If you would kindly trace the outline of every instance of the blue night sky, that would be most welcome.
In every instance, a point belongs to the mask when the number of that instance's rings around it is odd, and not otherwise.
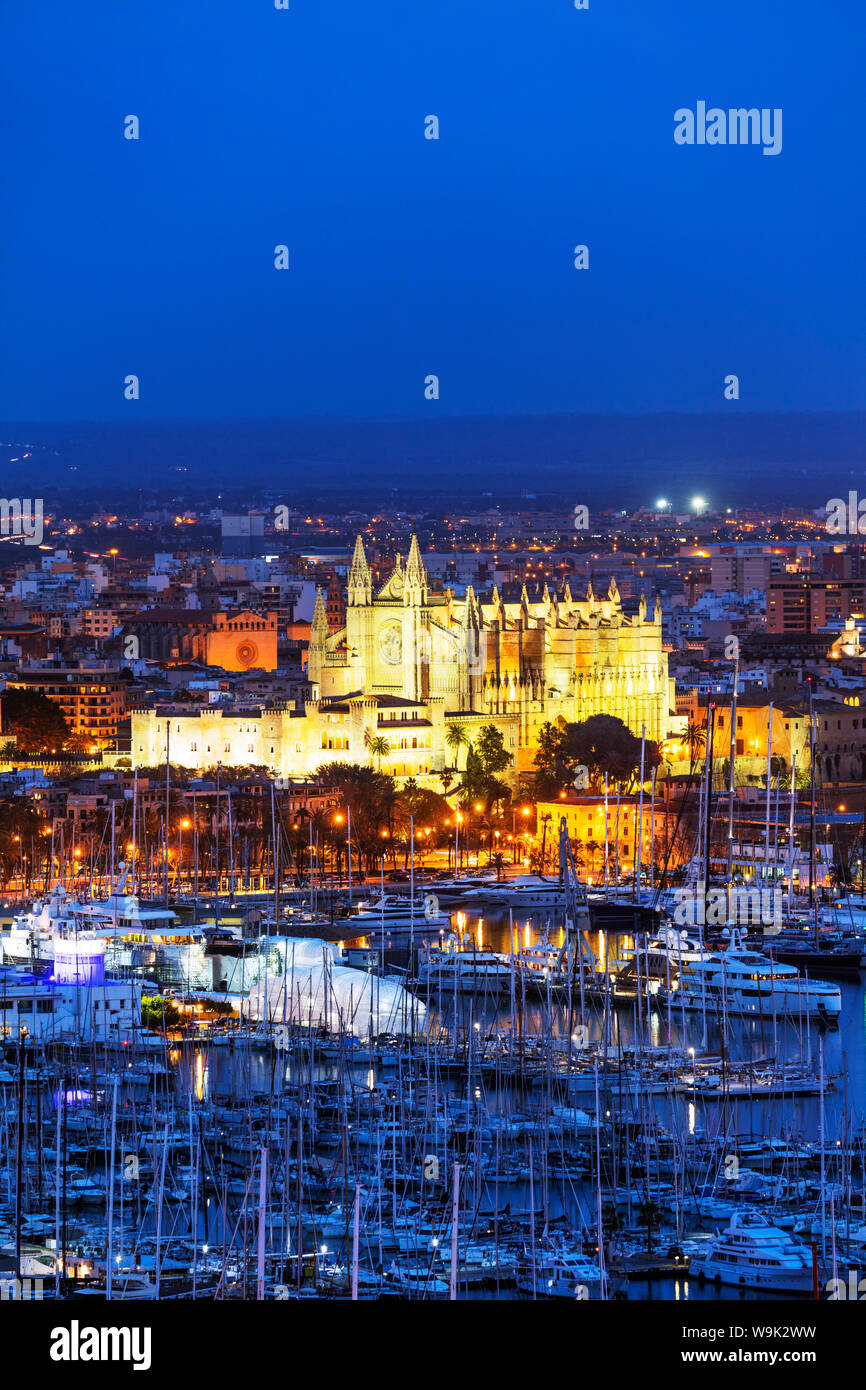
[[[299,0],[283,13],[270,0],[18,1],[1,18],[4,213],[0,244],[0,419],[33,421],[323,417],[411,418],[556,412],[860,410],[866,406],[863,138],[866,116],[862,71],[866,20],[862,0],[660,0],[592,0],[584,13],[565,0]],[[783,150],[776,158],[751,147],[679,147],[673,141],[674,111],[708,105],[783,108]],[[123,139],[123,118],[132,112],[142,121],[139,142]],[[722,381],[737,372],[742,398],[726,405]],[[126,373],[141,377],[141,400],[122,399]],[[589,272],[572,268],[575,243],[590,246]],[[424,401],[426,374],[440,375],[441,399]],[[277,243],[290,246],[291,270],[272,266]],[[440,141],[423,139],[426,115],[440,117]]]

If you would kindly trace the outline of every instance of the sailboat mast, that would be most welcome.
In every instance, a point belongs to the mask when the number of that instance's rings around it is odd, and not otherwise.
[[[168,856],[169,834],[170,784],[170,718],[166,723],[166,773],[165,796],[165,831],[163,847],[164,863],[164,905],[168,907]]]
[[[809,873],[809,901],[812,908],[816,908],[815,893],[815,793],[816,777],[815,754],[815,737],[813,711],[813,688],[810,680],[809,689],[809,726],[810,748],[810,779],[811,785],[810,808],[810,850]],[[818,928],[817,909],[815,915],[815,933],[817,946]]]
[[[730,919],[731,913],[731,903],[730,899],[733,870],[734,818],[736,741],[738,678],[739,656],[737,651],[734,657],[733,683],[730,710],[729,771],[729,804],[727,845],[728,911]]]
[[[773,701],[769,703],[768,720],[767,743],[767,766],[766,777],[767,787],[765,825],[765,855],[764,874],[765,884],[769,884],[770,862],[770,822],[771,800],[772,754],[772,739]]]
[[[645,733],[645,725],[642,725],[641,737],[639,807],[638,841],[636,861],[634,869],[632,900],[636,901],[638,894],[638,887],[642,869],[643,823],[643,812],[646,738]]]
[[[710,868],[712,779],[713,745],[715,705],[711,700],[708,705],[708,721],[706,752],[706,789],[704,807],[704,829],[705,833],[704,850],[704,922],[707,922],[710,884]]]

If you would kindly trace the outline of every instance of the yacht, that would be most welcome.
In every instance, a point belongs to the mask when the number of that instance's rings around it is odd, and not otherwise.
[[[566,902],[565,889],[559,884],[536,876],[527,876],[500,883],[483,884],[463,895],[464,900],[479,899],[490,905],[511,908],[519,912],[525,909],[565,908]]]
[[[202,926],[181,923],[172,909],[143,906],[136,894],[126,891],[126,873],[122,870],[117,886],[106,898],[82,904],[77,922],[97,936],[106,939],[108,964],[113,972],[123,974],[141,971],[154,971],[162,983],[184,984],[193,987],[210,988],[213,980],[212,967],[206,953],[208,943]]]
[[[444,992],[509,995],[512,983],[512,971],[507,958],[490,951],[476,949],[464,951],[434,946],[422,949],[417,976],[417,985]]]
[[[416,928],[420,930],[428,928],[447,929],[450,925],[451,915],[441,910],[435,893],[430,892],[413,900],[384,894],[377,898],[363,902],[345,921],[347,930],[355,926],[359,927],[359,934],[372,934],[384,927],[390,929]]]
[[[808,1294],[812,1292],[813,1278],[811,1251],[787,1232],[774,1225],[765,1214],[749,1209],[736,1209],[732,1214],[727,1228],[707,1241],[694,1242],[694,1249],[690,1248],[690,1273],[726,1284],[758,1288],[777,1292]]]
[[[0,959],[5,964],[25,967],[34,971],[48,968],[53,960],[55,939],[59,936],[66,936],[74,932],[81,904],[70,897],[61,884],[56,884],[46,896],[35,900],[29,910],[15,914],[9,930],[0,934]]]
[[[774,1014],[790,1018],[812,1018],[835,1025],[841,1012],[841,993],[837,986],[803,977],[794,966],[782,963],[744,945],[738,931],[732,932],[728,949],[717,950],[690,939],[686,933],[663,929],[657,942],[651,943],[651,951],[659,949],[666,953],[678,976],[671,981],[671,1007],[725,1013],[732,1016],[772,1018]]]
[[[518,1290],[538,1298],[596,1299],[600,1296],[601,1272],[599,1265],[588,1257],[573,1251],[562,1249],[542,1249],[536,1251],[534,1263],[530,1252],[526,1252],[517,1265],[516,1278]]]
[[[29,911],[15,915],[10,931],[0,934],[0,949],[4,963],[25,966],[36,971],[49,968],[54,959],[56,944],[79,938],[96,938],[105,942],[105,966],[110,974],[126,976],[139,971],[154,971],[164,983],[180,983],[211,988],[213,971],[205,957],[206,941],[202,927],[181,924],[171,909],[143,907],[137,895],[127,891],[127,874],[122,864],[116,886],[106,899],[83,902],[73,898],[57,883],[46,897],[35,900]]]
[[[546,995],[547,991],[559,992],[568,987],[569,978],[567,953],[565,948],[554,944],[546,933],[536,944],[519,949],[515,956],[515,961],[523,987],[535,993]],[[575,988],[579,988],[575,973]]]

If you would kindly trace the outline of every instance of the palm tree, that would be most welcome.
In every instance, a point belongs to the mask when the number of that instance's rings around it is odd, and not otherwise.
[[[377,760],[377,770],[381,771],[382,758],[386,758],[390,755],[391,749],[390,743],[384,736],[376,735],[369,738],[367,746],[369,751]]]
[[[495,868],[497,873],[497,882],[501,882],[503,872],[505,865],[505,860],[503,854],[497,851],[490,860],[491,866]]]
[[[471,744],[465,724],[457,722],[449,724],[445,732],[445,741],[454,758],[455,771],[458,765],[460,749]]]
[[[706,732],[704,727],[697,723],[690,720],[687,727],[686,740],[690,755],[690,763],[694,766],[701,752],[706,747]]]
[[[447,797],[450,788],[454,779],[454,772],[448,768],[437,774],[442,785],[443,791],[443,795]]]

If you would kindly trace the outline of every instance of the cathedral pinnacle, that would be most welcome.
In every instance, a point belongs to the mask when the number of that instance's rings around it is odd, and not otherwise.
[[[405,573],[406,595],[408,600],[418,603],[427,602],[428,576],[421,557],[417,536],[413,533],[405,567]]]
[[[372,597],[372,578],[365,554],[362,537],[359,533],[356,538],[353,556],[348,576],[348,601],[350,605],[354,606],[370,604]]]
[[[327,638],[329,632],[329,628],[324,600],[321,588],[317,587],[315,605],[311,625],[311,637]]]

